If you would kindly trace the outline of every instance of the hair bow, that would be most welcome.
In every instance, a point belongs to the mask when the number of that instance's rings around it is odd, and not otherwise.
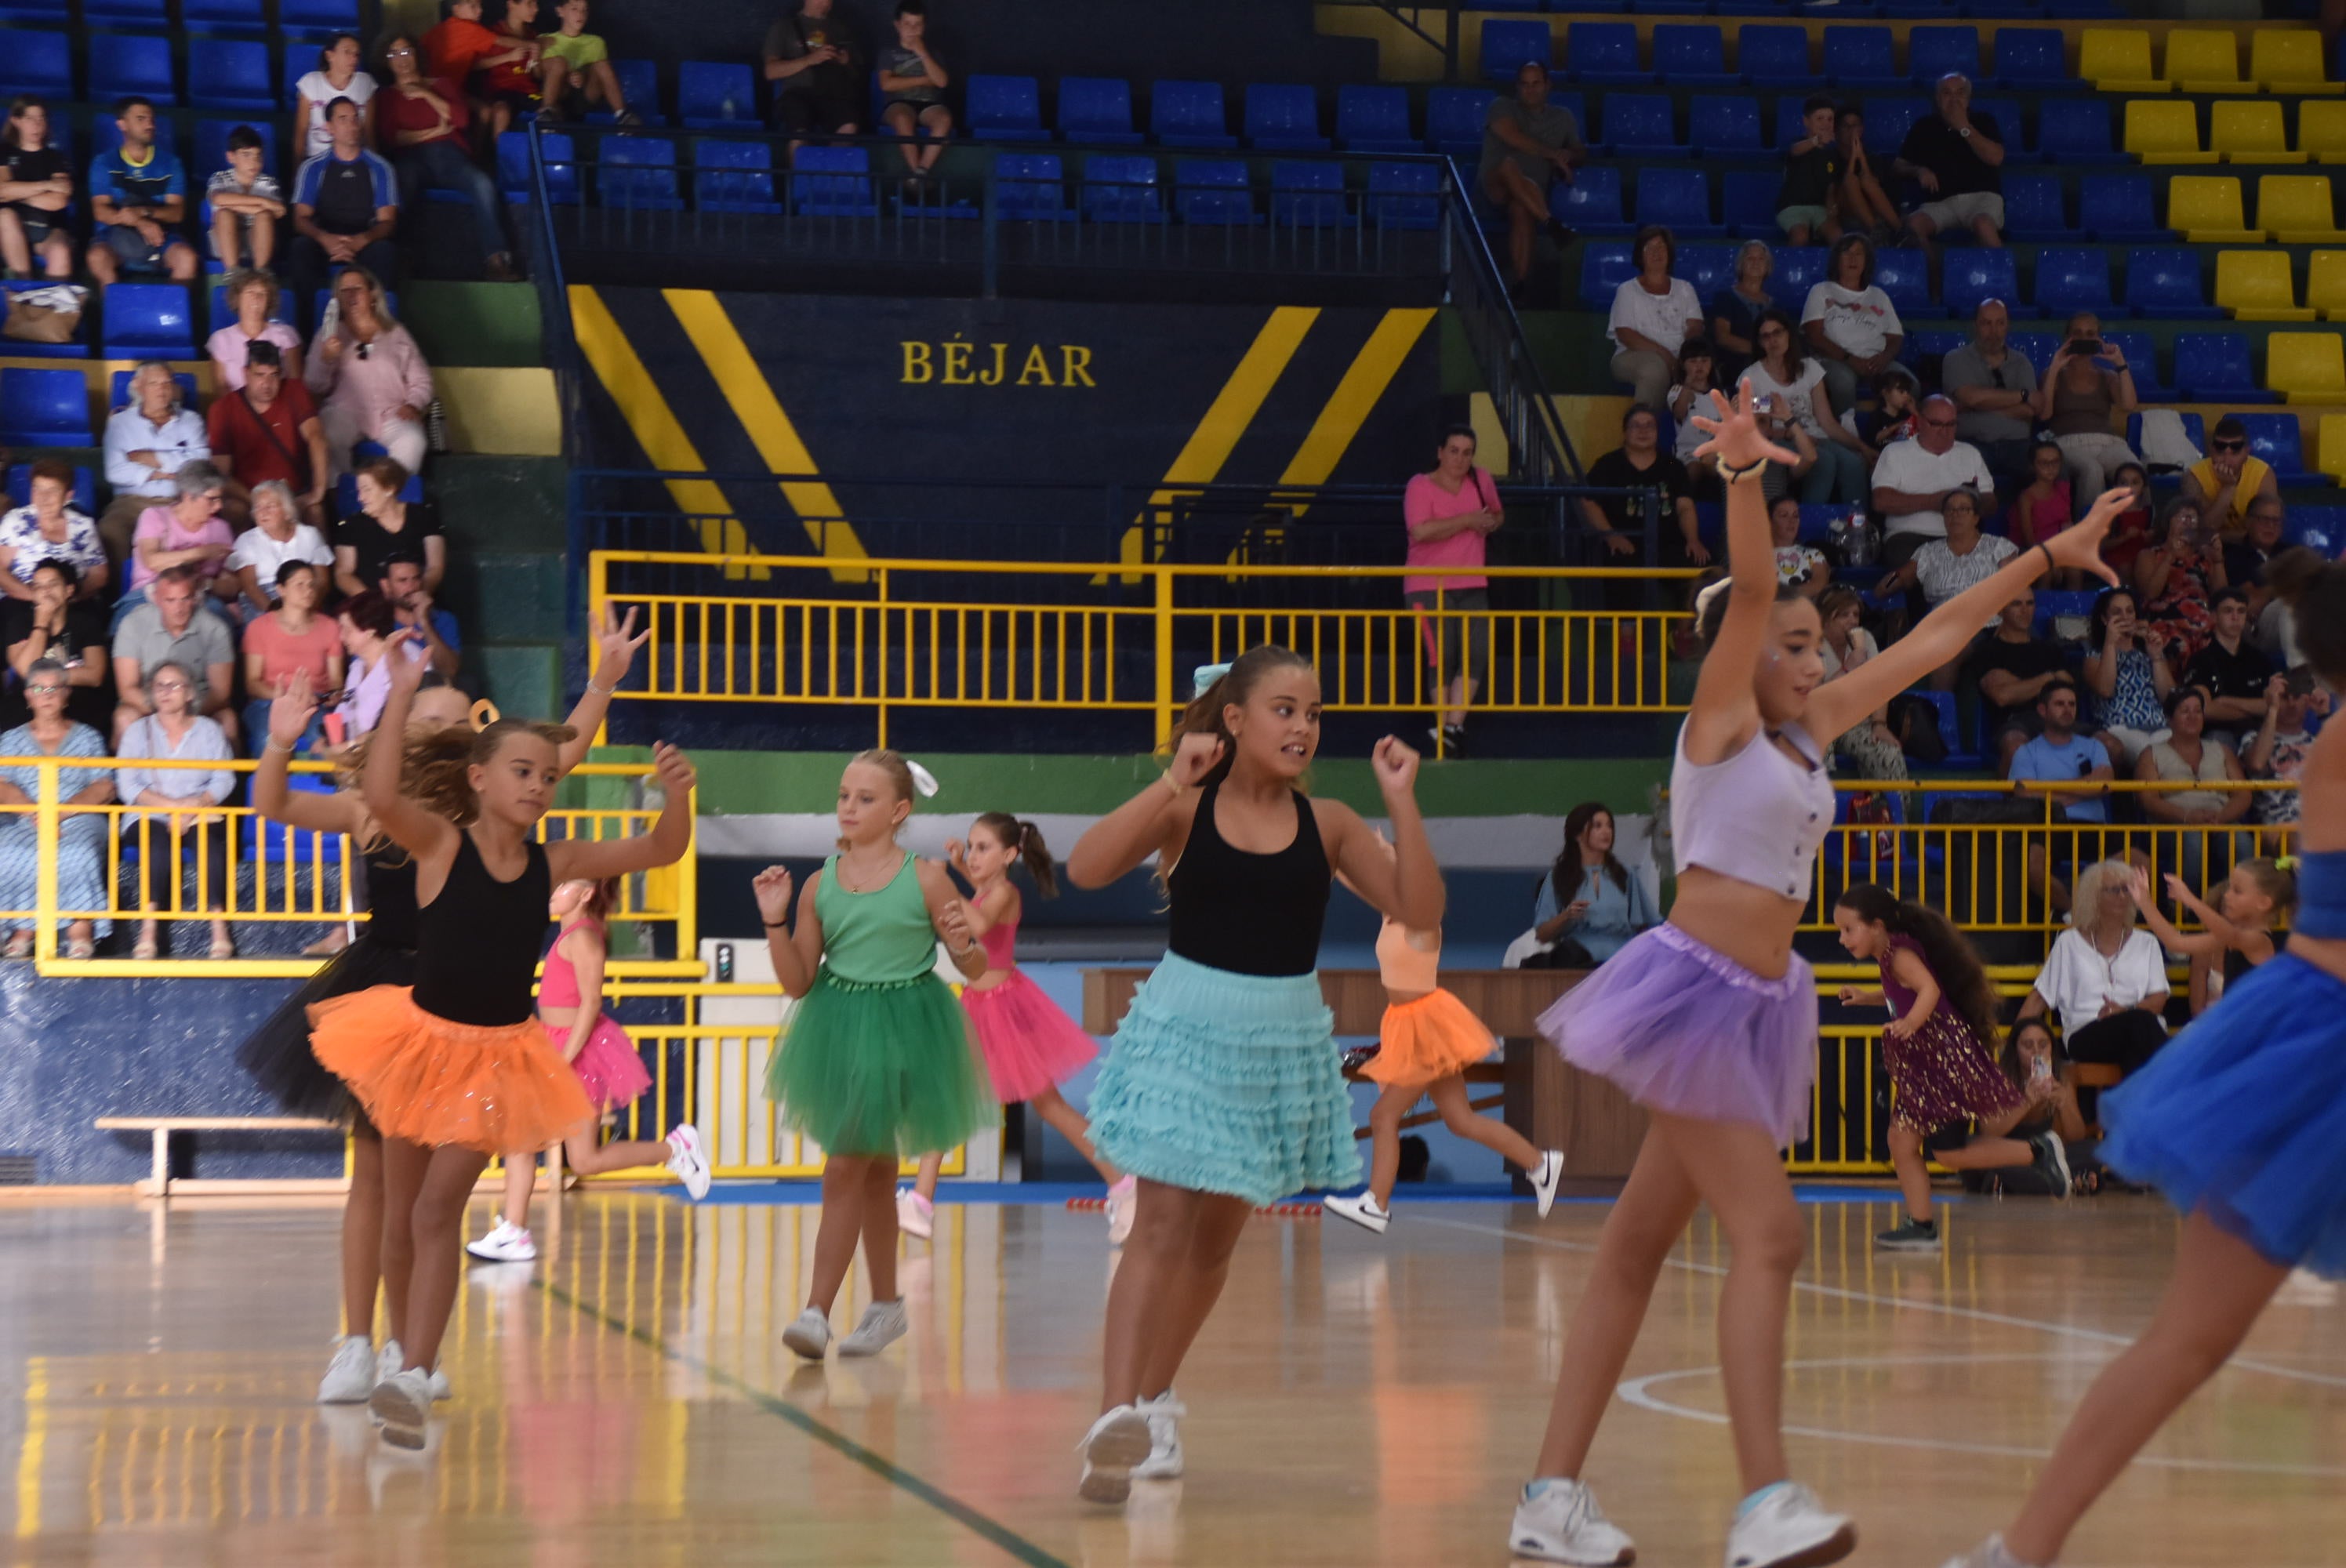
[[[2276,870],[2285,872],[2293,872],[2297,870],[2299,862],[2297,857],[2292,855],[2285,855],[2277,858],[2274,861]]]
[[[916,790],[924,798],[932,798],[938,794],[940,788],[939,782],[933,774],[921,764],[909,759],[904,759],[905,765],[912,777]]]
[[[1731,587],[1732,578],[1722,578],[1699,591],[1694,602],[1695,615],[1698,622],[1706,616],[1711,605],[1720,594],[1728,591]]]
[[[1215,683],[1228,675],[1231,667],[1229,662],[1198,666],[1193,672],[1193,687],[1195,695],[1201,696]]]
[[[469,711],[469,718],[472,728],[479,732],[500,721],[502,716],[495,705],[484,697],[475,701]]]

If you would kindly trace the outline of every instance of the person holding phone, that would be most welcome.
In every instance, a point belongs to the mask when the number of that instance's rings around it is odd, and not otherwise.
[[[2080,312],[2069,319],[2066,341],[2045,369],[2033,405],[2036,420],[2048,425],[2064,455],[2073,504],[2082,509],[2096,500],[2120,465],[2141,460],[2113,430],[2113,420],[2133,413],[2138,405],[2137,391],[2122,348],[2102,338],[2099,319],[2091,312]]]

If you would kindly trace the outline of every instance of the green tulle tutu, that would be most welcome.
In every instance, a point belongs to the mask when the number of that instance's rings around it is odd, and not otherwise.
[[[994,1122],[999,1111],[966,1014],[945,983],[930,973],[904,982],[869,983],[840,979],[825,967],[796,1008],[769,1064],[766,1088],[785,1125],[836,1155],[909,1156],[951,1150]]]

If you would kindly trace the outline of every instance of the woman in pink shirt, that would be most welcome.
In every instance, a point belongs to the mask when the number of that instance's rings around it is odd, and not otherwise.
[[[376,442],[410,473],[419,473],[428,446],[423,418],[433,399],[432,373],[413,336],[392,317],[381,283],[363,268],[352,266],[337,274],[328,311],[320,323],[304,379],[318,403],[334,478],[352,470],[352,447],[362,439]]]
[[[178,493],[171,504],[153,505],[140,514],[133,536],[127,590],[116,607],[113,623],[117,628],[130,611],[147,600],[148,587],[158,574],[179,565],[193,567],[207,592],[218,592],[224,561],[232,550],[233,534],[227,522],[218,514],[225,481],[218,468],[200,459],[182,465],[174,478]]]
[[[1414,570],[1404,580],[1404,601],[1422,613],[1435,610],[1438,596],[1442,616],[1420,615],[1420,634],[1447,703],[1428,735],[1447,755],[1464,755],[1466,708],[1489,673],[1490,629],[1487,577],[1482,575],[1488,536],[1504,519],[1492,476],[1474,463],[1477,439],[1472,429],[1459,425],[1443,433],[1435,470],[1414,476],[1404,490],[1404,518],[1410,542],[1405,564],[1413,569],[1472,568],[1432,576]]]

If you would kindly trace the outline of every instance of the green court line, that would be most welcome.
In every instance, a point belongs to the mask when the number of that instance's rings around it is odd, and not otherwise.
[[[641,1344],[668,1359],[726,1389],[956,1522],[1031,1568],[1073,1568],[1064,1560],[781,1399],[696,1357],[675,1349],[656,1335],[619,1320],[573,1296],[559,1286],[538,1279],[536,1286],[581,1315]]]

